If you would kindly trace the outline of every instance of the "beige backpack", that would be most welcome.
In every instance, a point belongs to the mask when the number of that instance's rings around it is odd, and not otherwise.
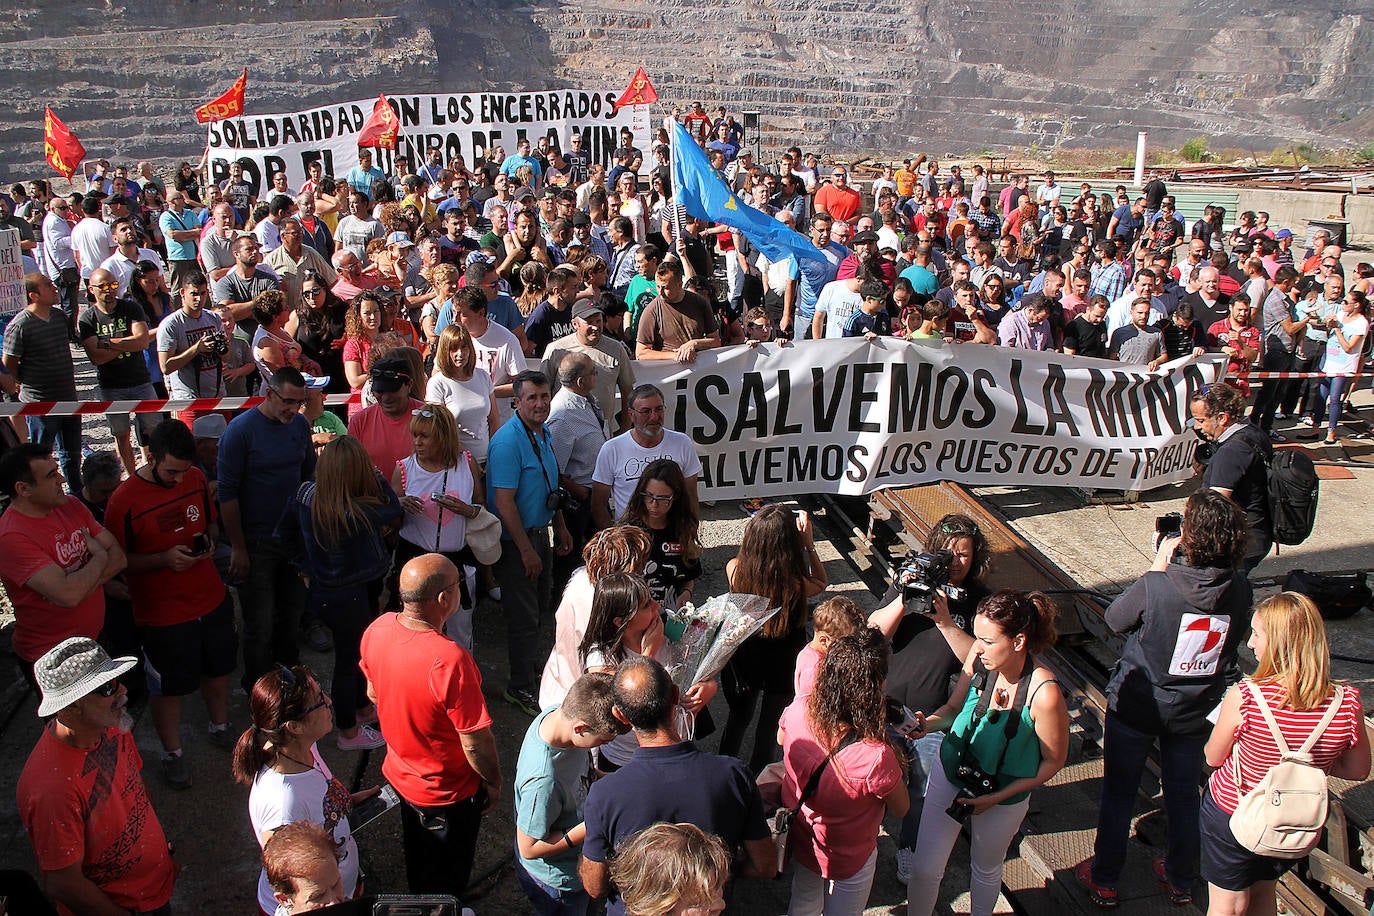
[[[1250,791],[1241,796],[1229,823],[1238,844],[1257,854],[1280,859],[1299,859],[1305,857],[1321,838],[1328,812],[1327,774],[1312,763],[1311,750],[1334,719],[1342,704],[1346,687],[1338,686],[1323,718],[1297,751],[1290,751],[1263,693],[1254,683],[1247,680],[1243,683],[1248,687],[1273,736],[1281,758]],[[1239,743],[1233,747],[1233,770],[1238,792],[1242,785]]]

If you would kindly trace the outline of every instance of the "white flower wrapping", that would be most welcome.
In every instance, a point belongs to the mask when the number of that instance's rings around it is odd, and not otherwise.
[[[682,608],[670,613],[665,623],[665,632],[668,637],[666,668],[681,691],[685,692],[694,685],[713,678],[720,673],[739,646],[781,609],[768,607],[767,599],[756,595],[728,593],[710,599],[699,608],[689,602]]]

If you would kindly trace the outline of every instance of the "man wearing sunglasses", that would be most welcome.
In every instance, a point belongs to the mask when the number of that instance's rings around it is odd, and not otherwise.
[[[325,288],[332,287],[339,277],[326,258],[314,248],[305,243],[305,233],[300,223],[294,218],[283,222],[279,230],[280,245],[268,254],[264,263],[276,272],[289,309],[299,308],[301,298],[302,274],[309,269],[323,279]]]
[[[412,397],[413,385],[408,361],[400,358],[389,357],[379,360],[369,371],[372,395],[376,398],[376,403],[357,412],[348,421],[348,433],[363,445],[379,471],[389,476],[398,463],[413,453],[413,442],[410,427],[413,412],[426,408],[425,403]]]
[[[315,455],[309,422],[300,412],[306,398],[305,379],[298,370],[285,366],[268,378],[264,402],[232,419],[220,440],[217,471],[222,520],[232,548],[229,571],[231,581],[242,581],[239,590],[244,612],[244,671],[242,684],[250,693],[256,680],[275,664],[293,665],[298,661],[297,632],[306,597],[303,585],[287,553],[273,537],[283,506],[287,505],[303,481],[314,475]]]
[[[61,305],[64,312],[73,320],[79,310],[80,273],[73,250],[72,235],[71,205],[67,199],[62,197],[53,197],[48,201],[47,212],[42,225],[43,247],[47,263],[50,267],[49,275],[59,289]]]
[[[31,841],[47,893],[69,913],[167,913],[176,872],[169,845],[151,804],[141,774],[142,760],[131,732],[132,720],[126,710],[128,695],[116,677],[137,665],[136,657],[112,658],[90,638],[70,638],[40,658],[34,671],[42,693],[39,716],[51,716],[27,761],[16,788],[19,813]]]

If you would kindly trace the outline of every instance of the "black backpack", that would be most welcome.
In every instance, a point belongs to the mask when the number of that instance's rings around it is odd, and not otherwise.
[[[1313,529],[1317,514],[1319,482],[1314,463],[1303,449],[1274,449],[1268,459],[1267,466],[1268,490],[1268,503],[1273,539],[1279,545],[1297,545],[1305,541]]]

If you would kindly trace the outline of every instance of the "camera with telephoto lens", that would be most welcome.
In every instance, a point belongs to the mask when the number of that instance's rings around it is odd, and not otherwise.
[[[974,765],[961,761],[956,768],[956,779],[962,784],[950,806],[946,810],[946,815],[962,824],[974,810],[970,805],[959,804],[961,799],[973,799],[992,793],[996,788],[996,783],[993,778]]]
[[[546,499],[546,510],[553,512],[557,512],[568,508],[570,501],[570,493],[561,486],[550,491]]]
[[[933,600],[936,590],[942,590],[950,598],[957,600],[964,597],[965,590],[949,585],[950,568],[955,558],[953,552],[947,549],[942,549],[931,554],[912,550],[905,555],[899,566],[895,577],[897,586],[902,590],[903,598],[915,613],[933,614]]]
[[[226,334],[220,330],[211,330],[204,335],[204,339],[213,354],[222,356],[228,353],[229,349]]]

